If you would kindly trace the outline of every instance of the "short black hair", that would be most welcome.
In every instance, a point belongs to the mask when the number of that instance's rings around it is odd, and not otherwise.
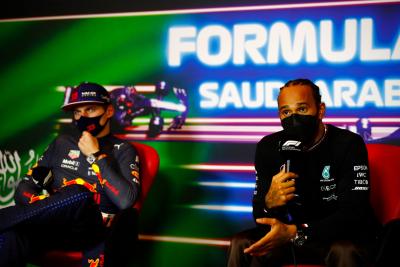
[[[285,85],[281,87],[280,90],[284,89],[284,88],[296,85],[307,85],[311,87],[313,92],[313,96],[316,102],[317,106],[320,104],[321,104],[321,96],[319,87],[310,80],[308,79],[300,78],[298,79],[290,80],[284,84]]]

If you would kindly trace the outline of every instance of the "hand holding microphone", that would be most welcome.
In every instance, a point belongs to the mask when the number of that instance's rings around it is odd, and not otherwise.
[[[271,184],[268,192],[265,197],[265,204],[268,209],[274,208],[285,205],[291,200],[296,197],[294,193],[296,189],[295,186],[295,180],[298,176],[297,174],[290,172],[286,172],[284,167],[282,168],[279,173],[273,176]]]
[[[306,149],[304,145],[300,140],[296,139],[289,138],[280,142],[279,147],[280,152],[285,160],[284,168],[287,173],[294,172],[298,174],[301,169],[303,164],[302,160],[304,157],[304,153]],[[292,194],[293,197],[287,201],[287,220],[289,223],[292,222],[299,212],[297,208],[302,206],[302,201],[300,195],[297,193],[300,188],[301,190],[301,178],[298,182],[296,189],[293,185],[294,190]]]

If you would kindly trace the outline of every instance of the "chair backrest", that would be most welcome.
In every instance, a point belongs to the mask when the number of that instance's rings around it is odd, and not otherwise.
[[[140,173],[141,187],[141,192],[138,200],[133,207],[140,211],[146,198],[149,191],[153,183],[159,168],[159,160],[160,162],[159,156],[156,150],[152,147],[148,145],[136,142],[132,142],[132,144],[135,148],[139,156]]]
[[[370,200],[376,215],[382,224],[385,224],[393,219],[400,218],[400,146],[396,146],[384,144],[367,144],[370,169],[370,185],[371,189]]]

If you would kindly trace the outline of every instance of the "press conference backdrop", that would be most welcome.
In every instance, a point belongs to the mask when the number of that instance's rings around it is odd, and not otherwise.
[[[140,220],[140,249],[135,254],[141,266],[224,266],[229,237],[236,232],[253,226],[251,202],[254,186],[253,162],[256,143],[264,136],[281,129],[277,114],[277,94],[284,81],[305,76],[320,85],[323,100],[328,107],[325,122],[360,133],[367,142],[399,144],[400,110],[400,1],[353,1],[207,9],[87,16],[53,17],[0,21],[0,86],[1,90],[0,107],[1,124],[0,139],[0,207],[11,205],[15,187],[29,167],[33,165],[52,139],[72,122],[70,116],[60,111],[66,87],[85,81],[101,82],[115,95],[114,102],[121,110],[117,123],[118,136],[124,140],[147,143],[157,149],[161,159],[160,171],[144,206]],[[133,85],[136,90],[120,88]]]

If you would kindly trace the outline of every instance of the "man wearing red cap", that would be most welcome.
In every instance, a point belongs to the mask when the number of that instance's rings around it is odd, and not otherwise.
[[[86,82],[72,88],[67,88],[62,109],[72,113],[73,123],[79,131],[79,134],[60,135],[51,143],[37,163],[18,185],[15,196],[16,206],[0,209],[0,266],[24,266],[32,256],[47,250],[59,248],[77,250],[82,250],[84,255],[82,266],[88,266],[92,263],[96,263],[100,266],[123,266],[127,263],[124,251],[137,237],[137,233],[121,231],[124,222],[123,218],[130,217],[130,226],[125,229],[133,229],[131,220],[135,221],[137,215],[132,206],[138,198],[140,187],[138,155],[131,144],[122,141],[110,134],[110,120],[114,113],[107,90],[99,84]],[[128,242],[128,246],[121,244]]]

